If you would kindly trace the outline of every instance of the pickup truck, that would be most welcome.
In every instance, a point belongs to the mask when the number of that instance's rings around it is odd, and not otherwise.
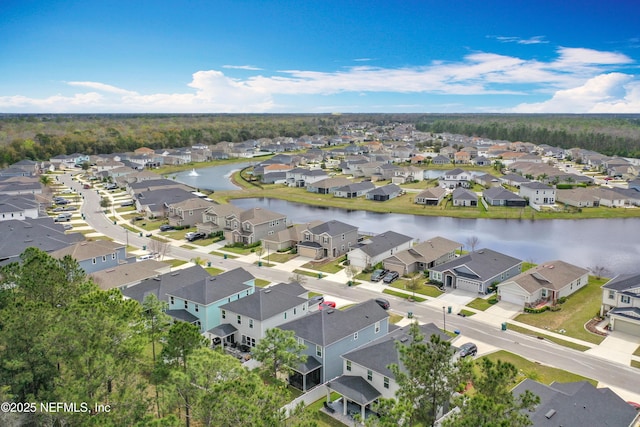
[[[70,213],[61,213],[53,220],[56,222],[69,222],[72,216]]]

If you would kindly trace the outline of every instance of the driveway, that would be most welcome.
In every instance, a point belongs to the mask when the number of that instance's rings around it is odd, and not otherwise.
[[[493,305],[483,312],[479,312],[473,316],[475,320],[481,321],[496,326],[500,326],[502,323],[514,318],[522,312],[519,305],[501,301]]]
[[[640,337],[630,335],[614,331],[613,331],[599,345],[584,352],[629,366],[633,352],[637,349],[640,344]]]

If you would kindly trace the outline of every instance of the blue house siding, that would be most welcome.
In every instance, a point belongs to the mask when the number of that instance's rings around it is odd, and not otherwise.
[[[107,269],[116,267],[122,262],[126,261],[125,248],[123,247],[110,254],[107,254],[93,258],[85,260],[79,261],[80,267],[84,270],[86,274],[90,274],[99,271]]]

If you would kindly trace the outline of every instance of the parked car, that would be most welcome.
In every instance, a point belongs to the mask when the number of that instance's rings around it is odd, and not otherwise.
[[[336,303],[332,301],[325,301],[319,304],[319,310],[327,309],[331,309],[336,308]]]
[[[143,255],[138,257],[137,260],[138,261],[149,260],[154,259],[154,255],[152,254],[146,254],[148,255]]]
[[[174,230],[175,227],[167,224],[164,224],[159,227],[160,231],[164,232],[167,231]]]
[[[185,234],[185,239],[191,242],[199,239],[203,239],[206,238],[206,234],[203,232],[189,232]]]
[[[108,190],[114,190],[118,188],[118,185],[114,183],[108,183],[110,184],[106,184],[105,189]]]
[[[381,280],[389,271],[390,270],[384,269],[377,269],[372,273],[370,281],[371,280],[373,282],[377,282]]]
[[[61,212],[65,210],[65,207],[57,207],[51,210],[54,212]]]
[[[310,307],[317,304],[318,305],[324,302],[324,296],[322,295],[316,295],[318,296],[313,296],[313,297],[309,299],[309,307]]]
[[[61,213],[53,220],[56,222],[67,222],[71,220],[71,216],[73,216],[69,213]]]
[[[122,202],[120,206],[123,207],[132,206],[136,203],[132,200],[128,200],[123,202]]]
[[[469,342],[464,344],[460,347],[459,355],[462,358],[469,356],[475,356],[477,353],[477,348],[476,344]]]
[[[69,224],[63,224],[64,231],[65,230],[69,230],[73,229],[73,225]]]
[[[390,303],[388,300],[381,298],[376,298],[375,301],[379,306],[386,310],[388,310],[390,307]]]
[[[383,282],[388,284],[391,283],[397,279],[398,279],[399,275],[399,273],[395,272],[390,272],[386,274],[383,279]]]
[[[90,189],[91,187],[91,185],[89,184],[84,184],[83,187],[83,189]]]

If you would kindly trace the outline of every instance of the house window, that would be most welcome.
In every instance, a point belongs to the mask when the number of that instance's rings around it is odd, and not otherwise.
[[[615,291],[611,290],[609,290],[608,298],[611,299],[615,299]]]
[[[174,298],[172,295],[170,298],[170,303],[172,306],[175,302]]]
[[[316,356],[318,357],[322,357],[322,347],[318,345],[316,345]]]
[[[329,242],[329,238],[326,236],[324,236],[323,239],[323,243],[327,243]]]
[[[284,319],[287,319],[287,312],[284,312],[283,315],[284,315]]]
[[[92,264],[96,264],[97,262],[96,258],[93,258],[92,260]]]
[[[184,308],[187,309],[188,309],[188,301],[184,301]]]
[[[303,345],[304,345],[304,339],[300,337],[298,337],[298,344]]]
[[[342,240],[345,240],[345,234],[342,234],[341,237]]]
[[[621,302],[627,304],[631,302],[631,300],[630,296],[622,295],[621,298]]]
[[[242,320],[241,315],[237,315],[237,324],[242,324]]]
[[[372,381],[373,377],[373,373],[372,370],[367,370],[367,379],[370,381]]]
[[[194,307],[195,312],[199,312],[199,305],[197,304],[195,304]]]
[[[547,291],[546,289],[542,289],[541,294],[541,295],[543,298],[547,297]]]
[[[305,241],[311,240],[310,239],[310,235],[307,233],[305,233],[304,236]]]
[[[113,253],[112,256],[112,260],[115,260],[116,258],[116,253]]]
[[[379,333],[380,331],[380,323],[379,321],[375,323],[375,333]]]
[[[221,313],[221,317],[222,319],[226,319],[226,310],[222,310]]]
[[[193,212],[191,209],[189,212],[190,217],[191,216],[193,216]]]
[[[199,328],[201,328],[201,320],[200,322],[199,320],[195,322],[196,326]]]
[[[351,362],[352,361],[348,360],[346,362],[346,369],[347,371],[351,371],[352,369]]]
[[[297,308],[294,307],[293,310],[293,314],[296,315],[297,313]]]
[[[253,328],[253,319],[249,319],[249,328]]]
[[[384,388],[389,389],[389,378],[387,377],[383,377],[383,384]]]
[[[355,332],[353,335],[353,339],[356,340],[358,339],[358,332]]]

